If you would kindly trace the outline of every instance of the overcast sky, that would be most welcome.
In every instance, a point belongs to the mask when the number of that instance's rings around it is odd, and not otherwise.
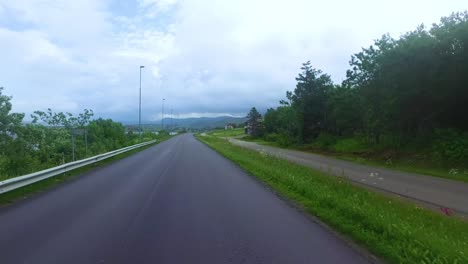
[[[262,109],[276,106],[287,90],[293,90],[296,76],[303,62],[310,60],[314,66],[331,75],[336,83],[343,81],[350,56],[371,44],[385,32],[397,37],[423,23],[428,26],[455,11],[465,11],[468,7],[466,0],[402,0],[384,1],[358,0],[352,1],[320,0],[141,0],[0,0],[0,86],[6,87],[4,93],[13,96],[14,111],[27,113],[48,108],[76,113],[85,108],[93,109],[97,116],[108,117],[123,121],[138,120],[139,65],[146,65],[142,72],[143,108],[143,120],[149,121],[161,119],[161,98],[166,98],[166,113],[172,108],[182,117],[197,116],[244,115],[252,105]]]

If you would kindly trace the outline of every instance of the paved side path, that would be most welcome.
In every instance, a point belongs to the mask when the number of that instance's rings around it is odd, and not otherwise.
[[[461,182],[440,178],[397,171],[381,168],[363,165],[315,154],[292,150],[283,149],[230,138],[230,142],[243,147],[272,154],[296,163],[325,171],[337,176],[344,176],[355,182],[371,188],[403,196],[410,199],[416,200],[432,208],[446,207],[456,211],[465,218],[468,214],[468,184]]]
[[[238,167],[195,139],[191,134],[176,137],[104,167],[99,168],[43,194],[0,209],[0,264],[30,263],[35,264],[52,264],[56,263],[77,264],[100,263],[121,264],[208,263],[305,263],[367,263],[367,260],[341,240],[288,205]]]

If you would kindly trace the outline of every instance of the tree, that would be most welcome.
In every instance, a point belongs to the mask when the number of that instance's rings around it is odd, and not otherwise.
[[[51,108],[48,108],[46,112],[42,111],[36,111],[30,116],[33,120],[32,123],[38,123],[39,120],[48,125],[55,128],[62,127],[69,129],[74,128],[84,128],[90,121],[94,114],[92,110],[86,109],[76,117],[72,114],[67,112],[68,113],[58,112],[53,112]]]
[[[12,107],[11,101],[11,97],[3,95],[3,87],[0,87],[0,154],[4,153],[7,149],[8,144],[12,143],[19,135],[21,131],[20,132],[21,125],[25,114],[15,113],[11,113]]]
[[[274,109],[269,109],[265,115],[264,122],[266,129],[266,134],[265,139],[269,141],[275,141],[282,146],[289,146],[298,142],[298,128],[297,115],[292,107],[284,105]]]
[[[93,153],[99,153],[108,151],[123,147],[126,143],[125,128],[121,123],[115,122],[110,119],[104,119],[101,118],[91,121],[88,127],[89,133],[89,139]]]
[[[76,158],[83,158],[86,154],[93,155],[117,149],[136,142],[136,136],[125,134],[125,127],[120,123],[115,122],[110,119],[106,120],[102,119],[91,120],[94,114],[92,110],[86,109],[75,117],[72,113],[55,112],[50,108],[45,111],[36,111],[31,115],[33,123],[27,124],[23,123],[24,114],[12,113],[11,97],[2,94],[4,89],[0,87],[0,179],[17,176],[59,165],[72,160],[72,144],[71,129],[88,129],[89,144],[86,148],[84,137],[73,137]],[[153,139],[154,135],[148,132],[144,135],[145,139]]]
[[[468,118],[464,111],[468,101],[468,89],[466,89],[468,66],[468,12],[453,14],[447,18],[442,18],[440,24],[433,25],[432,29],[428,30],[422,25],[396,40],[387,35],[376,41],[374,45],[353,56],[350,63],[352,68],[348,72],[344,86],[356,89],[363,107],[363,125],[367,134],[377,145],[382,137],[399,145],[409,142],[415,138],[426,139],[433,135],[435,128],[455,128],[463,130],[468,129]]]
[[[289,100],[297,115],[298,125],[298,138],[300,142],[308,142],[315,138],[323,130],[328,130],[326,111],[327,101],[331,90],[334,86],[329,75],[325,74],[320,70],[313,68],[310,61],[307,61],[301,68],[302,71],[296,79],[297,83],[295,90],[287,93],[287,97]]]
[[[276,133],[278,132],[278,128],[282,125],[279,119],[277,109],[272,108],[268,108],[266,112],[264,117],[264,121],[265,133]]]
[[[264,117],[265,139],[272,141],[289,143],[286,139],[294,139],[295,143],[311,143],[315,146],[330,146],[345,137],[363,137],[369,147],[377,149],[387,148],[398,150],[405,146],[409,149],[420,149],[425,151],[429,148],[442,159],[459,162],[466,159],[466,148],[468,125],[468,116],[465,109],[468,104],[468,12],[451,14],[429,29],[422,25],[396,39],[385,34],[373,44],[352,56],[346,78],[341,85],[335,85],[327,74],[312,67],[310,60],[302,65],[295,89],[286,93],[287,101],[281,101],[278,107],[268,109]],[[361,138],[356,138],[355,142],[361,142]],[[440,161],[433,154],[434,160]],[[328,144],[320,144],[326,140]],[[318,136],[323,133],[323,137]]]
[[[24,131],[22,123],[25,114],[15,113],[11,113],[12,108],[11,97],[3,95],[3,87],[0,87],[0,164],[0,175],[5,174],[15,176],[28,171],[31,166],[33,166],[31,158],[27,150],[25,142],[23,139]]]
[[[468,11],[460,13],[454,13],[447,17],[442,18],[440,24],[434,24],[429,32],[434,37],[433,54],[437,54],[437,63],[432,66],[440,70],[436,72],[435,78],[437,90],[434,108],[439,109],[431,118],[435,119],[437,123],[444,127],[451,127],[463,130],[468,130],[468,117],[466,114],[466,107],[468,104],[468,88],[467,90],[468,76]]]
[[[352,136],[353,134],[362,130],[362,111],[363,113],[362,104],[357,89],[355,89],[343,86],[337,86],[330,91],[330,95],[327,104],[327,115],[329,130],[330,133],[340,136]]]
[[[250,111],[247,116],[247,121],[248,125],[249,133],[252,137],[259,137],[263,135],[263,123],[261,114],[257,111],[255,107],[253,107]]]
[[[11,139],[13,135],[17,133],[18,128],[21,127],[21,124],[25,114],[15,113],[11,113],[12,107],[11,101],[11,97],[3,95],[3,87],[0,87],[0,143]]]

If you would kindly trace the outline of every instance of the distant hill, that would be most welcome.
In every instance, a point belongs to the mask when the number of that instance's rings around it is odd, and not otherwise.
[[[169,125],[173,122],[173,124],[179,127],[198,129],[210,128],[223,127],[231,122],[237,124],[246,122],[246,118],[224,116],[221,117],[215,117],[211,118],[205,117],[197,118],[175,119],[171,121],[170,119],[166,118],[164,122]]]
[[[247,120],[246,117],[239,117],[223,116],[218,117],[211,117],[189,118],[185,118],[175,119],[171,120],[171,118],[165,118],[164,123],[165,127],[169,126],[173,126],[178,128],[197,129],[209,129],[213,128],[222,127],[230,123],[238,124],[243,123]],[[150,123],[145,122],[143,126],[148,127],[148,126],[158,128],[160,128],[161,123],[162,122],[159,121]]]

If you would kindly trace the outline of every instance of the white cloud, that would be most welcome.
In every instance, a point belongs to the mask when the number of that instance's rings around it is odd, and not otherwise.
[[[5,92],[13,95],[14,110],[24,112],[51,107],[58,110],[75,112],[85,108],[93,108],[97,112],[113,116],[124,115],[134,110],[137,97],[135,93],[138,81],[138,65],[143,64],[154,74],[158,73],[157,63],[171,52],[173,36],[157,30],[135,28],[131,31],[121,31],[118,24],[113,24],[107,12],[95,1],[76,1],[67,5],[66,1],[16,1],[6,4],[7,11],[17,17],[15,23],[27,23],[31,29],[10,29],[0,26],[0,56],[2,60],[0,70],[5,76],[0,84],[8,89]],[[134,23],[133,19],[128,19],[129,24]],[[38,96],[47,100],[37,100]]]
[[[115,55],[123,57],[139,59],[143,61],[148,60],[155,64],[167,57],[172,53],[174,44],[174,35],[163,32],[152,30],[143,30],[128,33],[121,36],[119,38],[121,45],[115,53]]]
[[[147,17],[153,18],[163,13],[168,11],[174,7],[178,2],[178,0],[139,0],[139,5],[142,10],[144,10],[144,15]]]
[[[25,64],[33,64],[39,61],[45,60],[65,64],[70,63],[70,60],[67,56],[65,51],[56,45],[50,42],[42,32],[31,30],[20,32],[13,31],[6,29],[0,28],[0,50],[16,51],[20,51],[22,52],[13,53],[9,52],[4,54],[3,60],[10,60],[11,62],[15,60]]]
[[[286,1],[248,0],[226,1],[208,1],[186,0],[181,4],[176,17],[176,31],[175,43],[178,54],[165,61],[162,66],[162,73],[171,76],[177,76],[174,87],[183,87],[184,92],[181,96],[185,101],[197,94],[201,95],[195,104],[196,108],[211,111],[227,106],[233,111],[247,110],[249,106],[256,105],[262,108],[277,105],[277,101],[285,97],[285,91],[293,89],[296,76],[302,63],[310,59],[315,66],[332,75],[333,79],[338,82],[344,78],[351,54],[360,51],[361,47],[369,45],[387,31],[397,37],[402,33],[415,28],[418,24],[436,22],[442,16],[463,7],[463,1],[452,1],[450,6],[439,1],[415,1],[409,2],[395,1],[376,4],[372,1],[314,1],[304,0]],[[171,96],[177,96],[180,92],[172,92]],[[199,72],[207,72],[209,75],[200,75]]]
[[[179,1],[175,0],[140,0],[140,5],[146,7],[156,5],[163,9],[166,8],[168,8],[174,6]]]
[[[284,96],[286,90],[294,89],[295,78],[302,63],[310,59],[314,66],[330,74],[337,83],[344,78],[350,56],[388,31],[396,37],[423,22],[428,25],[453,12],[466,9],[464,0],[445,2],[427,0],[378,2],[368,0],[346,1],[292,0],[288,1],[244,0],[209,1],[205,0],[134,0],[135,12],[111,9],[112,0],[76,0],[0,0],[0,86],[6,86],[6,93],[14,96],[15,111],[30,112],[36,109],[50,107],[65,111],[77,111],[83,108],[93,108],[95,113],[125,120],[136,119],[139,81],[139,65],[143,65],[143,119],[154,119],[160,117],[161,101],[164,96],[168,106],[184,116],[211,115],[227,113],[238,114],[247,111],[252,105],[262,109],[276,105]],[[132,2],[126,2],[126,6],[132,6]]]
[[[36,0],[17,0],[13,1],[7,1],[3,6],[12,13],[18,22],[26,23],[37,29],[42,31],[48,35],[48,37],[61,44],[81,49],[90,46],[86,44],[96,44],[96,41],[100,41],[109,36],[113,26],[109,22],[110,14],[105,11],[104,1],[85,0],[73,1]]]

